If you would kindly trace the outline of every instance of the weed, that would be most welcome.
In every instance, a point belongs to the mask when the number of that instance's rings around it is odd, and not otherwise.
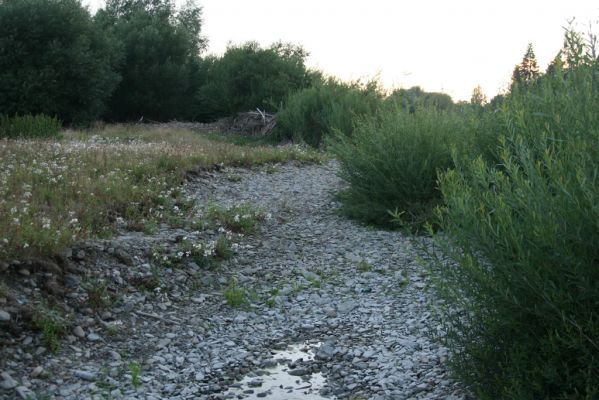
[[[232,307],[236,307],[237,308],[247,304],[248,300],[246,291],[242,288],[238,287],[236,282],[234,281],[229,284],[229,286],[224,290],[223,295],[228,305]]]
[[[43,115],[30,115],[10,117],[0,114],[0,138],[55,138],[59,136],[61,125],[57,118]]]
[[[83,285],[88,297],[88,303],[90,307],[94,310],[104,310],[109,308],[113,304],[113,300],[107,289],[108,287],[106,282],[102,280],[92,280],[87,282]]]
[[[57,310],[49,308],[46,304],[41,304],[31,310],[31,321],[32,327],[36,330],[41,331],[42,339],[43,344],[52,352],[56,352],[59,347],[61,338],[67,333],[68,328],[68,324],[63,314]]]
[[[364,260],[361,260],[358,264],[357,269],[358,271],[363,273],[366,272],[370,272],[373,268],[373,266]]]
[[[232,173],[226,175],[226,179],[231,182],[239,182],[243,179],[242,178],[241,176],[237,174],[232,174]]]
[[[221,234],[218,238],[215,245],[214,252],[215,256],[223,260],[227,260],[231,258],[234,254],[229,240],[226,236]]]
[[[213,205],[208,208],[207,216],[232,232],[244,234],[251,234],[255,232],[258,222],[263,221],[268,216],[263,212],[258,210],[254,210],[249,204],[243,204],[227,208],[217,205]]]
[[[142,370],[140,365],[136,362],[132,362],[134,361],[128,363],[128,367],[131,377],[131,383],[133,387],[137,389],[137,388],[141,387],[142,383],[141,380],[141,376]]]

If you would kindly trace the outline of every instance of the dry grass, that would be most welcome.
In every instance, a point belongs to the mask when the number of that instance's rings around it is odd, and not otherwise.
[[[69,246],[74,241],[101,235],[108,236],[120,223],[141,229],[150,229],[161,221],[173,224],[193,224],[195,210],[191,199],[186,199],[180,187],[184,180],[185,172],[191,169],[219,164],[241,166],[296,160],[303,162],[319,161],[319,155],[296,147],[241,147],[227,143],[211,141],[199,134],[184,130],[144,129],[125,127],[109,127],[101,131],[88,132],[66,132],[62,141],[25,140],[0,140],[0,222],[0,258],[53,254]]]

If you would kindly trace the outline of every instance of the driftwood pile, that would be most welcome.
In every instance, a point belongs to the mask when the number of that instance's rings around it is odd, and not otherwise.
[[[265,112],[257,108],[256,111],[252,111],[239,113],[234,117],[225,119],[221,121],[221,128],[223,132],[255,136],[265,136],[271,133],[274,129],[276,125],[276,116]]]

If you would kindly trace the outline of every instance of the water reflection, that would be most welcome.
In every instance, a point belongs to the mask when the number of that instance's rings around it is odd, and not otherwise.
[[[256,371],[235,384],[225,394],[225,398],[252,399],[262,399],[311,400],[333,399],[329,397],[325,397],[319,394],[325,383],[325,379],[320,372],[312,373],[310,369],[310,362],[314,356],[311,345],[307,343],[302,343],[289,346],[284,350],[276,351],[272,359],[277,363],[271,368]]]

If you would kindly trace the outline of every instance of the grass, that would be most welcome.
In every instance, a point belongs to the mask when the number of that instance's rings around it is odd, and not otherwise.
[[[188,171],[219,165],[232,166],[247,166],[296,160],[302,162],[319,162],[320,154],[294,146],[270,147],[241,147],[229,143],[212,141],[199,134],[183,130],[151,129],[126,126],[110,126],[103,130],[88,132],[66,132],[62,141],[22,140],[0,140],[0,219],[7,222],[0,225],[0,258],[20,257],[24,253],[41,256],[55,254],[70,246],[75,241],[89,238],[110,236],[120,224],[136,230],[150,230],[163,222],[180,225],[191,225],[199,223],[192,201],[184,196],[181,186]]]
[[[30,322],[33,329],[41,332],[42,343],[52,352],[56,352],[59,348],[61,339],[65,336],[68,330],[68,323],[64,315],[59,311],[49,307],[45,304],[40,304],[30,310]]]
[[[128,365],[129,370],[131,378],[131,383],[133,387],[137,389],[138,388],[142,386],[141,378],[141,374],[142,370],[140,365],[138,363],[134,362],[129,362]]]
[[[236,282],[232,282],[223,292],[223,295],[228,305],[232,307],[238,308],[248,304],[249,300],[248,301],[247,293],[244,289],[239,287]]]
[[[0,138],[57,138],[59,135],[61,127],[61,123],[56,118],[43,115],[29,115],[9,117],[5,115],[0,114]]]
[[[254,234],[259,222],[263,221],[269,217],[266,213],[255,209],[248,204],[242,204],[233,206],[228,208],[216,204],[212,204],[208,209],[206,213],[207,218],[211,219],[224,228],[232,232],[240,234]]]
[[[102,280],[94,280],[87,282],[83,285],[88,297],[88,303],[91,308],[96,311],[109,309],[113,302],[112,296],[108,292],[108,286],[106,282]]]

